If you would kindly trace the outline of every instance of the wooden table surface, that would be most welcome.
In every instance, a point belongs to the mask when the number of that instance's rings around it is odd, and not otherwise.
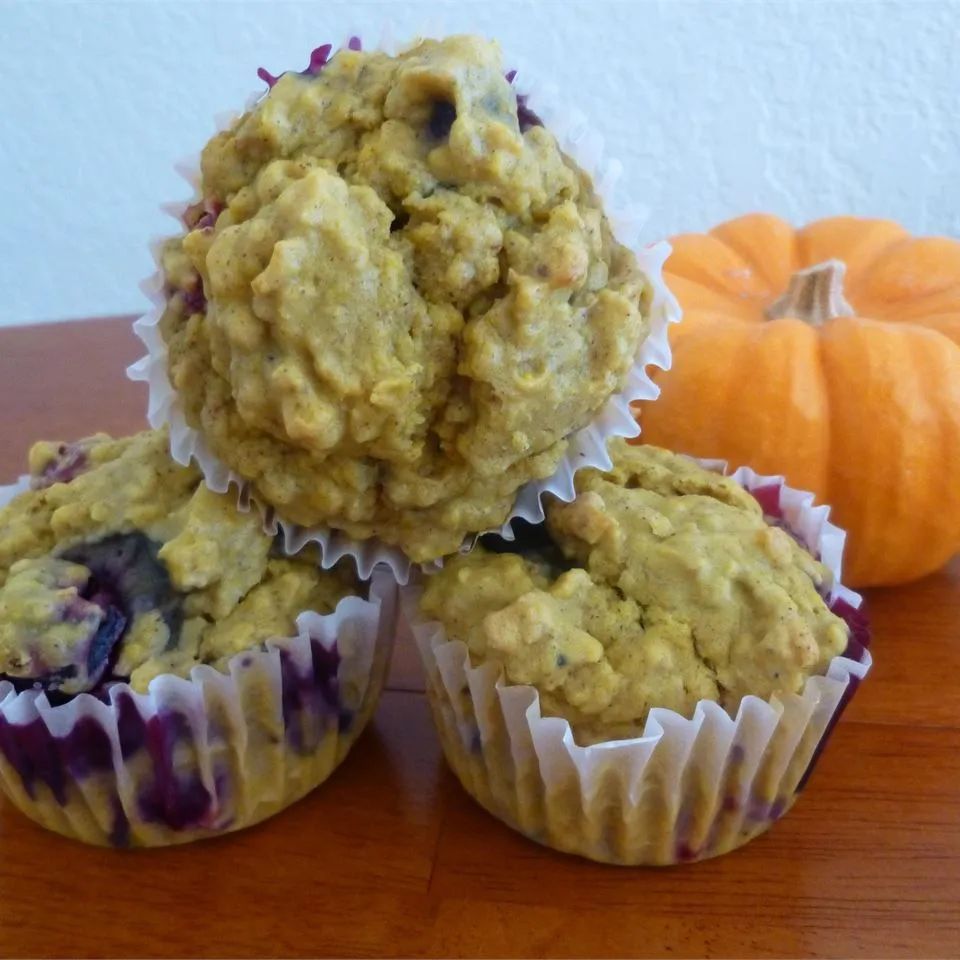
[[[543,849],[511,832],[469,800],[443,764],[422,691],[422,678],[413,650],[400,649],[375,722],[330,781],[291,810],[252,831],[187,847],[145,853],[92,849],[42,831],[0,800],[0,953],[9,956],[275,956],[312,955],[505,956],[960,956],[960,560],[948,569],[913,586],[869,593],[875,667],[852,703],[799,804],[770,833],[730,856],[669,870],[603,867]],[[138,344],[121,319],[0,330],[0,480],[11,481],[21,468],[33,438],[69,439],[100,429],[122,434],[142,426],[146,390],[123,379],[124,366],[138,356]]]

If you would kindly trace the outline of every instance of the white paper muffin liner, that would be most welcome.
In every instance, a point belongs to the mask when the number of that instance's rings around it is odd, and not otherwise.
[[[567,720],[543,716],[535,687],[507,683],[497,663],[472,666],[466,645],[448,639],[442,625],[418,618],[419,587],[411,585],[401,593],[401,632],[414,637],[426,668],[428,697],[445,756],[467,792],[491,813],[536,842],[595,860],[624,865],[666,865],[705,859],[733,850],[766,830],[791,807],[808,776],[830,730],[871,665],[862,618],[856,613],[861,598],[838,583],[844,533],[828,521],[828,507],[813,505],[813,496],[787,487],[781,477],[765,477],[741,467],[731,477],[756,495],[769,519],[791,530],[833,573],[827,602],[853,627],[847,651],[830,662],[826,675],[809,677],[800,694],[743,698],[734,719],[715,702],[700,700],[690,720],[669,709],[652,709],[640,737],[583,746],[577,745]],[[718,461],[698,461],[713,469],[724,469]]]
[[[662,269],[671,249],[665,242],[645,246],[639,238],[647,210],[618,200],[615,189],[623,171],[619,160],[605,156],[604,140],[581,111],[571,108],[553,84],[536,80],[526,67],[517,67],[515,85],[528,104],[556,138],[562,150],[590,176],[618,241],[633,251],[652,289],[649,335],[640,345],[621,392],[608,400],[594,420],[571,436],[568,451],[554,476],[522,486],[513,509],[500,533],[511,539],[510,520],[518,517],[535,523],[543,519],[542,497],[547,492],[568,502],[574,495],[574,472],[585,467],[610,468],[605,442],[614,437],[636,437],[641,430],[629,406],[634,401],[655,399],[660,391],[646,371],[648,365],[668,370],[671,358],[667,325],[680,319],[680,305],[663,281]],[[148,384],[148,419],[153,428],[169,424],[173,459],[184,465],[194,458],[212,490],[223,493],[232,485],[237,489],[240,509],[250,509],[249,484],[215,457],[201,434],[186,424],[182,406],[168,379],[166,346],[158,328],[165,304],[160,256],[165,237],[151,243],[156,270],[140,287],[152,302],[152,309],[133,324],[148,353],[128,368],[128,377]],[[281,530],[287,550],[296,551],[309,542],[318,543],[325,569],[347,556],[354,557],[360,576],[366,578],[377,563],[389,565],[400,583],[406,583],[412,564],[400,549],[373,539],[358,541],[339,531],[321,527],[304,528],[279,519],[273,510],[259,504],[266,530],[273,535]],[[198,156],[193,156],[175,166],[194,192],[189,200],[162,206],[181,224],[186,207],[200,201]],[[376,48],[393,53],[399,48],[387,29]],[[229,113],[216,117],[217,131],[227,128],[238,115]],[[262,91],[249,97],[247,110],[263,96]],[[469,550],[477,538],[471,536],[460,549]]]
[[[153,679],[146,693],[138,693],[125,683],[112,684],[102,695],[81,694],[55,707],[39,689],[17,693],[11,683],[0,679],[0,790],[28,817],[50,830],[91,844],[145,847],[184,843],[249,827],[283,810],[322,783],[343,760],[373,714],[386,677],[396,626],[397,584],[387,570],[381,567],[370,580],[368,598],[346,597],[327,615],[306,611],[297,616],[297,636],[274,639],[229,659],[227,673],[203,664],[192,670],[189,679],[166,673]],[[0,507],[29,485],[23,481],[0,490]]]

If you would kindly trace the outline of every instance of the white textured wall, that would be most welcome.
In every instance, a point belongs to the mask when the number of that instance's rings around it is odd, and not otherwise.
[[[0,230],[0,325],[140,310],[144,306],[136,284],[150,269],[147,238],[173,228],[157,204],[185,195],[172,163],[198,149],[213,130],[213,114],[240,105],[257,86],[256,68],[302,68],[313,45],[354,32],[375,37],[388,17],[400,38],[417,31],[477,31],[498,37],[507,52],[520,53],[569,92],[570,100],[590,113],[623,163],[634,195],[650,207],[649,238],[708,226],[725,217],[760,207],[799,220],[840,212],[891,216],[918,231],[960,234],[960,2],[876,2],[699,0],[548,2],[276,2],[0,2],[0,187],[4,199]]]

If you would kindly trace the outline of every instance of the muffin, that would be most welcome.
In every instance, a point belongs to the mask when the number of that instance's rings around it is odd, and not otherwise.
[[[650,331],[655,279],[614,235],[592,181],[514,92],[495,44],[469,36],[420,41],[397,56],[355,49],[317,50],[307,71],[269,77],[270,91],[203,148],[199,202],[186,212],[186,232],[168,243],[162,254],[165,302],[158,329],[177,409],[212,457],[286,524],[340,531],[355,541],[375,538],[420,563],[454,552],[469,534],[500,527],[523,486],[557,474],[575,433],[588,425],[624,386]]]
[[[0,510],[0,784],[15,805],[44,826],[88,842],[123,846],[179,843],[249,826],[294,802],[326,778],[347,752],[373,711],[383,681],[392,639],[393,587],[386,578],[362,585],[345,566],[324,572],[310,553],[285,557],[254,513],[239,512],[230,497],[208,491],[197,468],[179,466],[170,459],[166,431],[149,431],[117,441],[101,434],[72,444],[37,443],[30,452],[30,482]]]
[[[672,863],[722,854],[759,834],[788,809],[807,776],[819,744],[869,662],[856,597],[837,585],[833,571],[818,558],[818,544],[831,554],[838,533],[804,496],[744,473],[729,478],[665,450],[614,441],[610,472],[579,472],[574,502],[550,501],[545,525],[530,528],[514,543],[497,539],[449,562],[408,596],[410,622],[427,666],[428,692],[448,760],[466,789],[490,811],[534,839],[563,850],[614,863]],[[816,543],[802,542],[814,530]]]

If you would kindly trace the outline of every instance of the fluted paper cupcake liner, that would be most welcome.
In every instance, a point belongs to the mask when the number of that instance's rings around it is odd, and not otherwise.
[[[645,246],[639,237],[647,211],[618,200],[615,189],[623,171],[620,162],[605,155],[604,138],[592,127],[585,114],[570,107],[554,85],[537,81],[525,66],[515,72],[515,82],[526,106],[539,116],[564,150],[591,178],[617,240],[634,252],[652,290],[649,336],[641,343],[622,391],[608,401],[592,422],[572,435],[566,456],[557,471],[549,479],[532,482],[520,489],[513,510],[500,533],[511,539],[510,520],[518,517],[535,523],[543,519],[542,498],[547,492],[568,502],[574,495],[573,479],[577,470],[587,467],[610,468],[606,442],[613,437],[636,437],[640,429],[629,407],[632,402],[657,398],[659,390],[645,370],[649,365],[668,370],[671,359],[667,325],[680,319],[680,307],[663,280],[662,269],[671,249],[665,242]],[[212,490],[222,493],[235,486],[241,510],[251,508],[249,484],[215,457],[201,434],[186,423],[183,409],[167,375],[167,349],[158,327],[165,305],[163,278],[159,260],[164,238],[151,245],[157,271],[140,286],[152,302],[152,310],[135,322],[134,329],[148,353],[127,369],[131,379],[148,383],[148,419],[153,427],[169,424],[173,459],[184,465],[194,458]],[[303,527],[283,521],[272,509],[257,503],[269,533],[282,532],[287,549],[293,552],[309,542],[318,543],[325,569],[347,556],[354,557],[360,576],[366,578],[377,563],[387,564],[400,582],[406,584],[412,564],[401,550],[375,539],[358,541],[337,530],[321,527]],[[162,207],[180,222],[187,207],[199,201],[199,161],[195,155],[175,166],[194,191],[191,199]],[[218,131],[227,128],[237,115],[227,113],[216,118]],[[386,31],[377,48],[395,53],[396,46]],[[468,551],[477,538],[471,536],[461,548]],[[248,101],[248,109],[263,95],[255,93]],[[354,36],[342,45],[360,44]]]
[[[54,707],[40,689],[17,693],[11,683],[0,679],[0,788],[16,807],[43,827],[89,843],[124,847],[178,844],[249,827],[281,811],[321,784],[346,756],[373,713],[387,673],[395,630],[397,587],[389,572],[380,568],[370,581],[368,597],[344,597],[331,615],[305,611],[296,618],[297,636],[273,639],[229,659],[226,673],[205,664],[192,669],[189,679],[168,674],[155,678],[143,694],[124,683],[113,684],[97,695],[85,693]],[[23,483],[0,489],[0,507],[25,487]]]
[[[496,663],[473,666],[465,644],[448,639],[441,625],[418,617],[419,588],[412,584],[402,594],[404,631],[414,635],[426,669],[428,697],[445,756],[467,792],[490,812],[536,842],[595,860],[624,865],[667,865],[708,858],[733,850],[765,831],[791,807],[807,779],[833,725],[871,666],[865,623],[858,611],[861,598],[838,583],[844,533],[828,521],[828,507],[813,507],[813,496],[787,487],[781,477],[764,477],[742,468],[731,475],[758,498],[769,521],[784,526],[825,562],[833,575],[826,601],[851,626],[848,650],[831,661],[825,675],[810,677],[799,694],[743,698],[734,718],[715,702],[699,701],[690,719],[662,707],[650,711],[641,736],[580,747],[567,720],[542,716],[536,688],[508,683]],[[716,470],[722,464],[699,461]]]

